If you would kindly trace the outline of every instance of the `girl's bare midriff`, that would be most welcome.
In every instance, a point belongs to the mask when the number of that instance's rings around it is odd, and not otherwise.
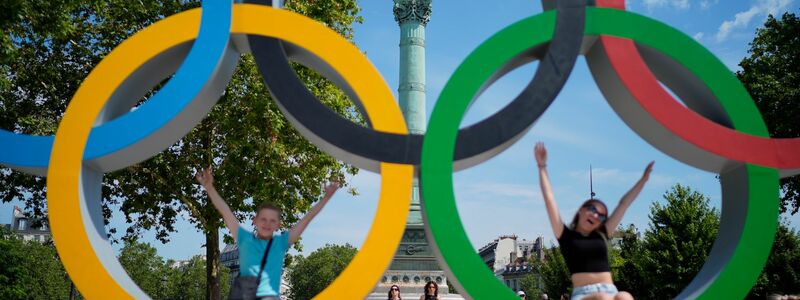
[[[573,286],[574,287],[582,286],[601,283],[608,284],[613,284],[612,274],[609,272],[582,272],[578,273],[572,274],[571,278]]]

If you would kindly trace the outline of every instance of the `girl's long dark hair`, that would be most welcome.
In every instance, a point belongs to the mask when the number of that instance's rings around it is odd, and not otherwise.
[[[427,297],[428,293],[428,287],[431,285],[433,285],[435,289],[434,294],[434,296],[438,297],[438,285],[436,282],[432,281],[428,281],[425,286],[424,289],[424,293]]]
[[[402,300],[402,297],[400,295],[399,286],[395,285],[392,285],[389,290],[388,293],[387,299],[389,300],[393,300],[392,295],[392,288],[397,288],[398,292],[398,299]]]
[[[580,209],[594,203],[602,205],[605,209],[608,214],[608,209],[604,202],[598,199],[592,198],[585,201],[580,207],[576,213],[569,227],[572,231],[576,230],[578,221],[579,219]],[[605,220],[600,225],[595,231],[601,234],[604,239],[607,239],[607,229],[605,225]]]

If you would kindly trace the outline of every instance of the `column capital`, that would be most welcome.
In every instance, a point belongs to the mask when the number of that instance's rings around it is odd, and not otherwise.
[[[431,0],[394,0],[394,5],[393,10],[396,22],[397,21],[399,25],[409,21],[418,21],[423,27],[427,24],[430,18],[432,5],[431,4]]]

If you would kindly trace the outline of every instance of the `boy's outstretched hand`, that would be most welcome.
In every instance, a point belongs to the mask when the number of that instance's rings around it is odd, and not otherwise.
[[[298,241],[300,237],[310,222],[320,211],[330,199],[333,195],[339,188],[341,184],[337,181],[333,180],[324,185],[324,195],[322,199],[316,204],[312,206],[308,213],[290,230],[289,240],[289,244],[291,245]]]
[[[325,185],[324,190],[325,193],[324,196],[325,199],[328,199],[333,196],[334,193],[339,189],[340,185],[341,184],[337,181],[331,181]]]
[[[213,171],[211,166],[207,167],[209,168],[198,170],[196,174],[195,173],[195,177],[198,183],[204,187],[207,187],[213,184]]]

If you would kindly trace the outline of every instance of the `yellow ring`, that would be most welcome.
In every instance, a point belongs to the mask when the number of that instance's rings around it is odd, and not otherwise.
[[[93,122],[115,89],[137,68],[160,53],[178,45],[195,39],[199,28],[201,9],[193,9],[167,18],[144,29],[122,43],[104,58],[85,79],[68,106],[56,134],[48,174],[47,189],[52,233],[58,252],[72,280],[87,299],[132,299],[131,295],[110,275],[92,247],[80,209],[83,200],[80,191],[83,153]],[[322,24],[297,14],[258,5],[239,4],[234,6],[233,13],[232,34],[255,34],[281,39],[304,48],[322,58],[347,81],[361,100],[372,125],[376,130],[401,134],[407,134],[405,122],[391,92],[377,71],[356,47]],[[361,249],[344,271],[331,285],[318,295],[316,299],[360,299],[366,297],[389,264],[401,239],[410,205],[413,166],[381,163],[382,180],[380,198],[373,224]]]

